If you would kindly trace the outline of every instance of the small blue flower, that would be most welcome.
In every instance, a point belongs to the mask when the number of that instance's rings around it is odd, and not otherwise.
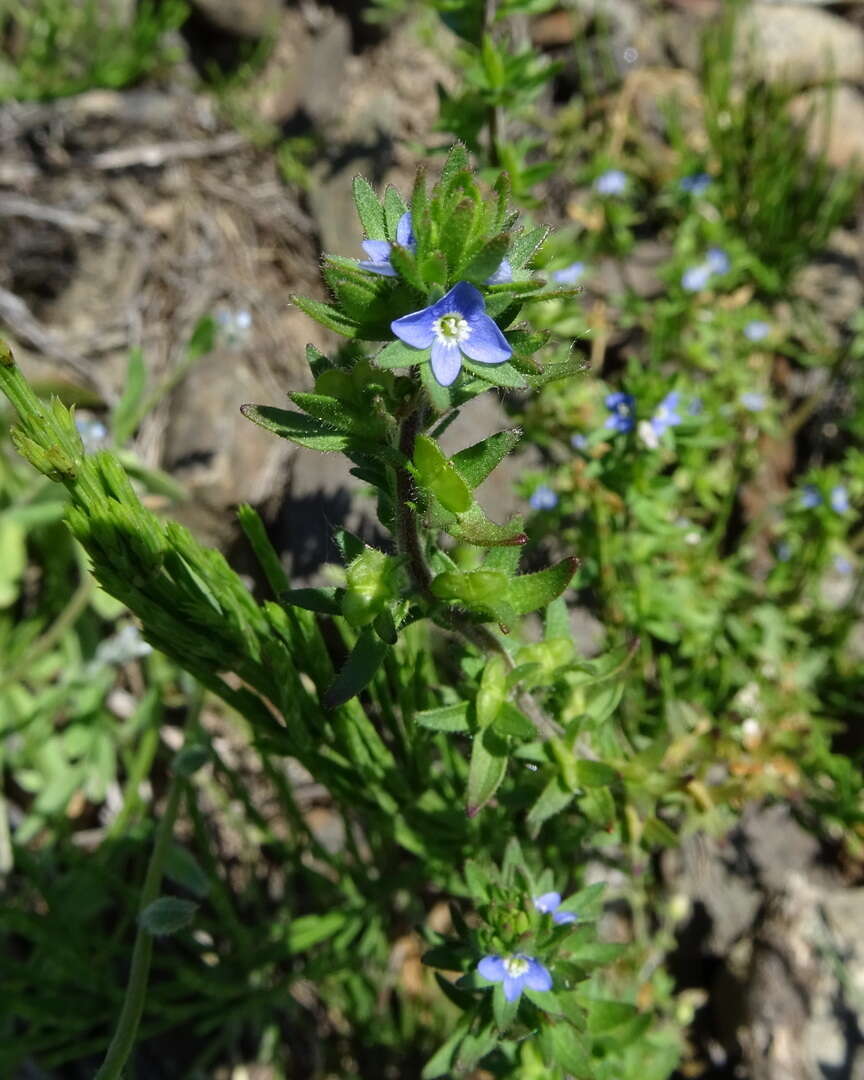
[[[559,501],[556,493],[546,485],[540,485],[531,495],[529,499],[529,503],[534,510],[550,510],[555,508]]]
[[[833,561],[833,567],[836,572],[845,576],[851,574],[853,571],[853,565],[849,559],[842,555],[836,555]]]
[[[566,925],[576,922],[578,918],[575,912],[557,911],[562,901],[561,895],[556,892],[550,892],[533,899],[534,906],[537,911],[544,914],[552,914],[553,922],[559,925]]]
[[[588,439],[584,434],[578,433],[574,433],[570,439],[570,444],[573,449],[578,451],[582,451],[586,449],[588,444]]]
[[[731,267],[731,263],[727,253],[721,248],[717,247],[713,247],[708,250],[706,258],[706,263],[714,274],[721,275],[727,273]]]
[[[593,185],[594,189],[598,194],[605,195],[620,195],[624,193],[628,186],[629,180],[626,174],[622,171],[618,169],[611,169],[606,171],[596,178]]]
[[[681,423],[681,418],[677,411],[681,393],[677,391],[672,391],[663,398],[650,422],[655,432],[659,436],[666,430]]]
[[[491,982],[503,982],[504,996],[508,1002],[518,1001],[525,988],[543,992],[552,989],[552,977],[546,967],[537,960],[524,954],[515,954],[508,957],[489,955],[482,958],[477,966],[478,973]]]
[[[712,276],[712,271],[710,267],[707,263],[703,263],[691,267],[684,271],[681,278],[681,285],[686,291],[693,292],[699,292],[706,288]]]
[[[491,276],[487,278],[485,283],[488,285],[493,285],[509,283],[513,282],[513,276],[512,267],[506,256],[501,262],[497,270]]]
[[[765,408],[766,400],[763,394],[755,392],[743,392],[739,398],[740,404],[747,410],[751,412],[760,412]]]
[[[769,323],[759,320],[754,320],[747,323],[744,329],[744,335],[751,342],[756,343],[765,339],[771,333],[771,327]]]
[[[397,272],[390,263],[390,256],[393,245],[389,241],[379,240],[364,240],[361,244],[365,252],[369,257],[369,261],[360,261],[359,266],[368,272],[391,277],[397,276]],[[397,224],[396,243],[412,252],[416,250],[416,241],[414,236],[410,212],[405,212]]]
[[[512,349],[494,320],[486,314],[483,296],[475,287],[466,282],[460,282],[439,300],[428,307],[395,320],[391,324],[391,329],[398,338],[411,347],[422,350],[431,349],[431,368],[436,381],[442,386],[450,386],[457,378],[461,369],[463,355],[478,363],[494,365],[504,363],[512,354]]]
[[[682,191],[698,196],[703,194],[710,186],[712,182],[711,176],[706,173],[702,172],[686,176],[680,179],[679,186]]]
[[[833,510],[839,514],[844,514],[849,510],[850,506],[848,492],[844,485],[835,485],[829,494],[829,501]]]
[[[818,506],[822,503],[822,496],[817,487],[811,484],[807,484],[803,489],[800,498],[800,506],[804,509],[812,509]]]
[[[579,281],[584,274],[585,270],[585,263],[580,261],[575,261],[566,267],[553,271],[551,276],[555,282],[565,285],[572,285]]]
[[[635,400],[632,395],[619,391],[608,394],[605,398],[605,405],[612,415],[607,418],[604,427],[618,432],[628,432],[633,429],[635,421],[634,414]]]

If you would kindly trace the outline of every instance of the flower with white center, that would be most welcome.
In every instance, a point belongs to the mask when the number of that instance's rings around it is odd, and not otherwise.
[[[745,325],[744,330],[744,335],[750,342],[757,343],[762,341],[769,336],[771,329],[770,323],[760,320],[752,320]]]
[[[369,258],[365,261],[360,261],[358,266],[368,272],[394,278],[398,274],[391,264],[390,257],[393,245],[387,240],[363,240],[361,245]],[[414,236],[410,212],[405,212],[397,223],[396,238],[396,244],[413,253],[416,249],[416,241]]]
[[[507,957],[489,955],[482,958],[477,966],[478,973],[490,982],[503,982],[504,996],[508,1002],[518,1001],[524,989],[528,988],[535,991],[544,992],[552,989],[552,978],[547,968],[537,960],[524,954],[515,954]]]
[[[552,279],[559,284],[570,285],[577,283],[584,274],[585,270],[585,263],[580,261],[575,261],[567,266],[552,272]]]
[[[535,909],[542,914],[552,914],[553,922],[559,925],[566,925],[576,922],[578,918],[577,913],[558,910],[562,902],[561,894],[555,892],[549,892],[533,899]]]
[[[849,510],[850,506],[848,492],[844,485],[835,485],[832,489],[829,495],[829,501],[832,509],[839,514],[844,514]]]
[[[607,418],[604,426],[609,429],[623,433],[631,431],[635,425],[634,411],[635,401],[632,395],[619,391],[608,394],[605,398],[605,405],[612,415]]]
[[[660,403],[650,422],[653,429],[657,436],[662,435],[664,431],[681,423],[681,418],[677,411],[681,393],[677,391],[670,391]]]
[[[596,178],[593,185],[595,191],[600,195],[611,196],[622,195],[627,189],[629,181],[627,176],[622,170],[616,169],[611,169],[606,171]]]
[[[541,485],[534,490],[529,499],[529,503],[534,510],[552,510],[558,503],[558,496],[551,488],[546,485]]]
[[[247,308],[235,309],[221,306],[215,313],[214,317],[218,328],[218,337],[220,345],[229,348],[235,349],[244,347],[251,336],[252,322],[252,314]]]
[[[493,365],[504,363],[512,354],[512,349],[494,320],[486,314],[483,296],[475,287],[466,282],[460,282],[439,300],[428,307],[395,320],[390,325],[396,337],[411,347],[420,350],[431,349],[431,368],[436,381],[442,386],[450,386],[457,378],[461,369],[463,356],[477,363]]]

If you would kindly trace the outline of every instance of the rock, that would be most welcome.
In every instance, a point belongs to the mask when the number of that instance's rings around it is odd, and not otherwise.
[[[842,168],[852,166],[855,162],[864,163],[864,94],[848,85],[841,85],[833,91],[825,88],[811,89],[799,95],[791,104],[791,111],[798,120],[805,121],[812,116],[809,132],[809,141],[814,154],[825,153],[829,163],[835,167]],[[829,124],[826,138],[824,119],[827,115]]]
[[[753,4],[742,12],[736,28],[736,51],[738,64],[749,66],[760,76],[772,81],[782,81],[794,86],[806,87],[828,82],[833,79],[852,82],[864,82],[864,33],[847,20],[828,12],[794,3],[761,3]]]
[[[695,135],[702,132],[702,122],[703,114],[701,89],[695,76],[689,70],[666,67],[650,67],[631,72],[624,87],[633,82],[632,98],[634,111],[641,130],[649,130],[660,136],[664,136],[668,133],[670,113],[686,135]]]
[[[278,24],[282,5],[280,0],[192,0],[192,7],[215,27],[224,32],[246,38],[260,38],[274,31]]]

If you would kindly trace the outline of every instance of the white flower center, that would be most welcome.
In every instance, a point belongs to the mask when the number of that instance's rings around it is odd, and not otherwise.
[[[507,975],[514,977],[518,977],[524,975],[529,969],[529,964],[527,959],[523,957],[514,955],[504,960],[503,963]]]
[[[457,312],[445,314],[433,322],[432,327],[438,341],[448,346],[457,345],[468,338],[472,330],[467,321]]]

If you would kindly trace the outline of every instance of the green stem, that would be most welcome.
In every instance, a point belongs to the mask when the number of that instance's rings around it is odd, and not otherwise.
[[[153,937],[139,924],[133,951],[129,977],[122,1009],[115,1032],[104,1061],[93,1080],[119,1080],[134,1046],[139,1025],[143,1012],[150,967],[153,943]],[[157,898],[161,884],[164,865],[180,805],[185,782],[184,778],[175,775],[171,780],[166,808],[158,827],[141,894],[140,912]]]

